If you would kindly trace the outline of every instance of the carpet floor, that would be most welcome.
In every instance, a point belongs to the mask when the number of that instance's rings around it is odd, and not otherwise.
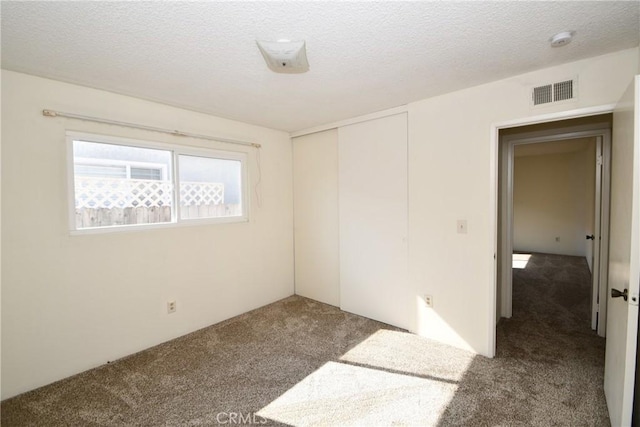
[[[1,407],[1,426],[165,426],[252,425],[331,426],[360,425],[364,426],[407,425],[451,426],[609,425],[603,390],[604,341],[589,329],[589,274],[584,258],[538,254],[533,254],[524,269],[514,270],[513,317],[499,322],[497,357],[490,359],[428,340],[378,322],[340,311],[334,307],[294,296],[120,360],[2,402]]]

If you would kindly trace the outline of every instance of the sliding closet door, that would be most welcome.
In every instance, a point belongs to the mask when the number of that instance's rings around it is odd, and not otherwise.
[[[396,115],[339,128],[338,140],[339,154],[340,290],[340,305],[343,310],[404,328],[408,327],[410,300],[408,292],[407,267],[407,114]]]
[[[338,129],[333,129],[299,137],[293,139],[294,224],[295,272],[295,294],[339,307],[339,224],[338,201]]]

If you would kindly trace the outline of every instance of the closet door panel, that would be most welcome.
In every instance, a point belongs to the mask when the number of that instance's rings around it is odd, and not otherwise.
[[[403,328],[408,328],[410,300],[408,289],[407,254],[407,114],[396,115],[339,128],[338,137],[339,182],[340,266],[340,305],[343,310]]]
[[[293,139],[294,212],[295,260],[295,293],[299,295],[339,307],[339,247],[338,192],[338,133],[336,129],[326,131],[299,137]]]

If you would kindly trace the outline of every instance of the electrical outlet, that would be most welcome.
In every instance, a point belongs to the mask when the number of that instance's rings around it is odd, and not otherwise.
[[[424,300],[427,307],[433,307],[433,297],[430,295],[424,295]]]
[[[168,301],[167,304],[167,313],[170,314],[176,312],[177,307],[176,305],[176,301]]]

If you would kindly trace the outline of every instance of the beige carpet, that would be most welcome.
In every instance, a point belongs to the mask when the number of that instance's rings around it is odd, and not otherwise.
[[[498,330],[498,358],[488,360],[304,298],[292,297],[99,368],[3,402],[1,408],[2,426],[145,426],[264,425],[327,426],[424,425],[504,425],[609,425],[602,387],[604,341],[589,330],[589,274],[583,258],[534,254],[525,268],[514,273],[514,318],[501,321]]]

